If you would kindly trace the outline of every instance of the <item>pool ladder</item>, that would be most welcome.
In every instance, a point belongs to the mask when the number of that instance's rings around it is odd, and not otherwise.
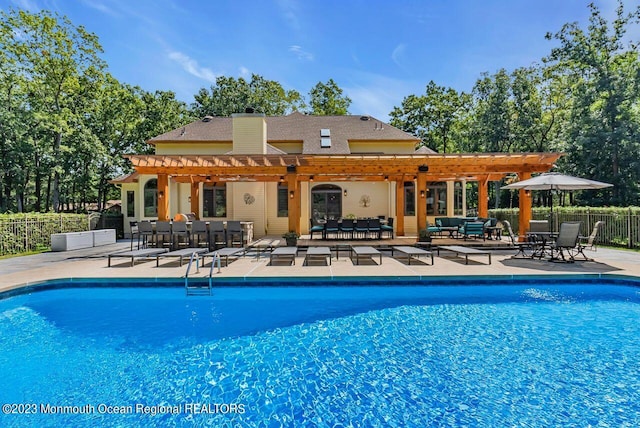
[[[218,252],[214,252],[213,258],[208,277],[208,282],[206,285],[196,284],[189,285],[189,274],[194,261],[195,259],[196,269],[196,273],[199,273],[199,262],[200,258],[199,253],[193,252],[189,261],[184,278],[185,278],[185,289],[187,296],[192,295],[212,295],[212,280],[213,270],[216,263],[218,268],[217,272],[221,273],[221,260]]]

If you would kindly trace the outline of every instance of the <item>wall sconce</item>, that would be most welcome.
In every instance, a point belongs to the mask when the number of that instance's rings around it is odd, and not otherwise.
[[[389,177],[388,176],[384,176],[384,180],[387,181],[389,181]]]
[[[289,190],[289,195],[291,199],[293,199],[295,195],[295,193],[292,189],[290,192]]]
[[[344,197],[347,197],[348,196],[348,192],[347,189],[344,189],[343,193]]]
[[[280,176],[279,181],[282,182],[284,181],[284,177],[282,176]]]
[[[420,191],[420,196],[421,198],[425,198],[426,194],[427,193],[423,190]]]
[[[309,181],[312,182],[314,181],[314,176],[313,175],[309,177]]]
[[[159,191],[158,194],[158,198],[164,198],[164,191]]]
[[[191,196],[188,196],[188,201],[190,204],[191,200]]]

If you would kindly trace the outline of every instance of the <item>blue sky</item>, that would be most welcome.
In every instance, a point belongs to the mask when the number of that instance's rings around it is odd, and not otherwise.
[[[544,39],[546,32],[557,32],[565,23],[577,21],[585,27],[589,16],[587,5],[590,0],[250,0],[0,0],[0,10],[14,7],[35,11],[46,9],[68,16],[75,25],[82,25],[99,37],[110,72],[120,81],[152,91],[157,89],[174,91],[180,100],[191,103],[199,88],[209,88],[217,76],[250,77],[253,72],[280,83],[287,89],[296,89],[305,96],[316,83],[333,78],[352,100],[350,112],[354,114],[369,114],[382,120],[410,94],[422,94],[429,80],[462,91],[470,91],[482,72],[493,73],[503,67],[509,70],[539,62],[555,44]],[[616,2],[612,0],[594,0],[607,18],[614,17]],[[624,0],[629,7],[640,4],[640,0]]]

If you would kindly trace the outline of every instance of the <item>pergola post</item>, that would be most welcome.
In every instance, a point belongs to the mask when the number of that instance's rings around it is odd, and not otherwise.
[[[199,210],[199,196],[200,182],[191,182],[190,204],[191,212],[195,215],[196,219],[200,219]]]
[[[288,186],[288,231],[294,231],[300,235],[300,224],[301,202],[300,186],[295,172],[289,172],[286,177]]]
[[[402,178],[396,181],[396,235],[400,236],[404,236],[405,232],[404,220],[404,207],[405,203],[404,198],[405,195],[404,190],[404,176]]]
[[[169,221],[169,193],[168,174],[158,174],[157,185],[158,216],[158,220],[163,221]]]
[[[519,224],[518,234],[523,237],[527,231],[529,227],[529,223],[532,218],[532,201],[531,192],[527,190],[521,189],[519,191]],[[520,181],[525,180],[531,178],[532,174],[529,172],[519,172],[518,175]]]
[[[484,176],[485,177],[479,177],[478,182],[478,217],[483,218],[488,218],[488,177]]]
[[[419,235],[420,231],[427,228],[427,220],[426,216],[427,212],[426,205],[427,181],[427,175],[426,171],[419,171],[417,175],[417,182],[416,197],[417,201],[416,205],[417,225],[417,231]]]

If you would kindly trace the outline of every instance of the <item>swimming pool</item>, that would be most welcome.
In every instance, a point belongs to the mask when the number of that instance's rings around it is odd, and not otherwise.
[[[0,301],[0,401],[3,405],[0,426],[98,426],[219,426],[227,423],[248,426],[481,426],[589,426],[636,426],[640,418],[640,289],[635,281],[616,278],[477,278],[428,280],[350,279],[304,283],[301,279],[221,284],[211,297],[186,297],[179,282],[119,282],[108,288],[107,281],[48,283]]]

